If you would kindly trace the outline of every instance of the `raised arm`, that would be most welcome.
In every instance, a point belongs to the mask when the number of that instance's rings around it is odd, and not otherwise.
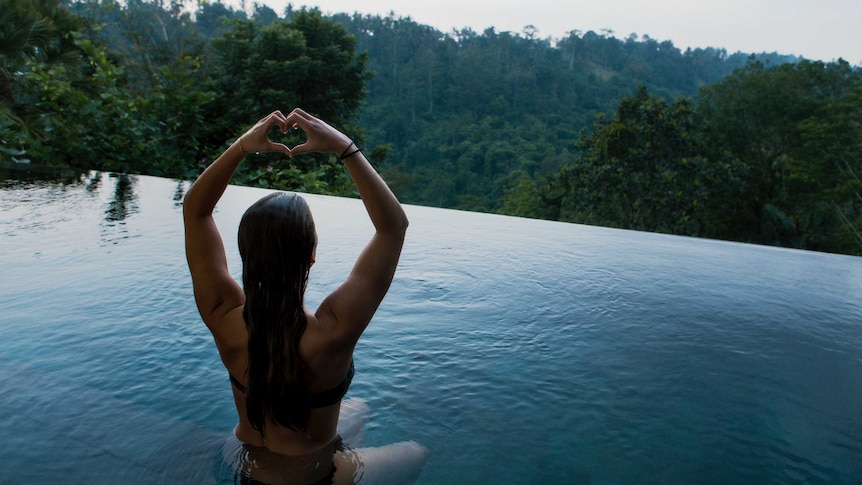
[[[195,298],[201,316],[219,343],[229,336],[220,335],[220,327],[216,324],[230,311],[244,303],[244,295],[240,287],[229,274],[223,243],[212,216],[214,208],[224,192],[239,164],[248,152],[278,151],[289,155],[290,151],[285,145],[271,142],[268,137],[269,131],[277,125],[284,132],[287,128],[284,115],[277,111],[259,121],[237,140],[202,173],[186,194],[183,205],[186,253],[192,279]]]
[[[334,318],[341,342],[346,346],[353,346],[367,326],[391,284],[400,255],[408,223],[405,212],[390,189],[349,137],[320,120],[309,115],[298,108],[286,116],[287,125],[301,128],[307,136],[307,142],[291,149],[291,156],[307,152],[327,152],[339,155],[350,173],[375,229],[375,233],[360,255],[346,281],[323,301],[318,311],[318,315],[329,314]]]

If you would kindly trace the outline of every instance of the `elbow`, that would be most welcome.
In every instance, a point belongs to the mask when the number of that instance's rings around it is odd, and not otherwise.
[[[195,185],[193,184],[186,193],[183,198],[182,209],[184,219],[195,218],[199,218],[205,216],[202,210],[201,210],[197,195],[197,191]]]
[[[402,208],[399,215],[397,224],[396,226],[400,232],[405,233],[409,225],[409,221],[406,214]]]
[[[399,210],[395,213],[390,215],[387,219],[385,224],[375,225],[377,232],[383,234],[383,233],[398,237],[403,239],[406,233],[409,223],[408,219],[403,210]]]
[[[187,192],[183,198],[182,207],[182,211],[184,219],[187,219],[194,215],[195,211],[194,210],[194,204],[192,199],[190,202],[189,192]]]

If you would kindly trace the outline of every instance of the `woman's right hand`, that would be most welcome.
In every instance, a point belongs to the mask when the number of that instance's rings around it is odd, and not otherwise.
[[[303,153],[312,152],[333,153],[337,155],[344,153],[353,142],[348,136],[329,125],[325,122],[296,107],[285,119],[285,126],[301,129],[305,134],[307,138],[305,142],[289,149],[288,154],[292,156]]]

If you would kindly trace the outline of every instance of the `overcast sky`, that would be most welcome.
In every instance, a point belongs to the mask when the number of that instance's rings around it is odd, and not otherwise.
[[[686,47],[714,47],[727,49],[729,53],[740,51],[748,53],[771,52],[800,55],[810,59],[830,61],[841,57],[855,65],[862,65],[862,0],[586,0],[366,0],[358,1],[336,0],[299,1],[281,0],[245,0],[248,6],[257,1],[268,5],[281,15],[287,4],[317,6],[324,13],[354,13],[386,15],[393,10],[398,17],[409,17],[418,23],[432,26],[443,32],[468,27],[479,33],[492,26],[498,31],[522,32],[525,25],[534,25],[540,37],[565,37],[570,30],[601,32],[603,28],[613,31],[616,37],[623,39],[632,33],[649,36],[659,41],[670,40],[683,51]],[[239,0],[224,2],[239,5]]]

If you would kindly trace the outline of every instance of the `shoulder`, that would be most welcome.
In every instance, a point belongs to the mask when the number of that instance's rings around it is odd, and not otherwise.
[[[226,366],[230,367],[230,363],[237,358],[244,356],[247,351],[248,336],[243,317],[243,313],[244,305],[239,305],[227,311],[218,318],[207,324],[212,334],[221,357]]]
[[[309,315],[309,328],[313,325],[318,334],[319,344],[325,345],[330,352],[337,352],[343,350],[348,350],[351,352],[359,338],[347,330],[350,328],[349,322],[343,321],[344,317],[340,320],[331,303],[331,296],[323,301],[318,309],[314,313]]]
[[[347,337],[341,329],[333,314],[322,305],[315,313],[307,312],[308,323],[301,342],[302,348],[303,360],[313,365],[317,361],[324,367],[328,367],[331,363],[335,363],[335,367],[339,367],[338,363],[350,361],[356,342]]]

